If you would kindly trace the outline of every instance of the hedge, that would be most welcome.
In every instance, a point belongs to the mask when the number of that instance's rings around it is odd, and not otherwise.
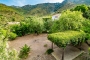
[[[81,43],[85,41],[86,34],[84,32],[76,31],[63,31],[65,32],[60,32],[56,33],[48,34],[48,39],[58,46],[59,47],[65,47],[69,44],[73,44],[76,45]]]

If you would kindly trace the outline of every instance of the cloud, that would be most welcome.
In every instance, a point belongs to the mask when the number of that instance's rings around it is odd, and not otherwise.
[[[25,5],[26,1],[27,0],[13,0],[13,3],[18,6],[22,6]]]
[[[60,2],[60,3],[64,0],[45,0],[48,2],[53,3]]]

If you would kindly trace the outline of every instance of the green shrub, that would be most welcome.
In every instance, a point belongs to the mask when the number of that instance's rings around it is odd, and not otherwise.
[[[43,32],[44,26],[43,20],[41,18],[37,18],[33,17],[31,18],[27,18],[25,21],[26,25],[27,23],[29,27],[29,32],[32,33],[37,33],[38,34]]]
[[[23,36],[27,34],[33,33],[37,33],[38,34],[43,32],[44,24],[43,25],[43,20],[38,18],[27,18],[26,20],[17,25],[12,25],[10,29],[11,31],[11,32],[15,33],[19,36]]]
[[[9,47],[8,48],[8,43],[7,42],[8,38],[7,35],[8,37],[7,33],[8,34],[7,30],[0,29],[0,60],[20,60],[18,56],[18,52],[14,49],[15,50],[8,49]]]
[[[90,10],[87,11],[83,13],[83,17],[88,18],[86,19],[90,19]]]
[[[85,20],[83,23],[83,27],[81,29],[87,34],[86,38],[87,40],[90,39],[90,20]]]
[[[9,38],[10,40],[14,40],[17,36],[15,33],[11,32],[9,34]]]
[[[53,49],[49,49],[45,52],[48,54],[52,54],[50,53],[54,52]]]
[[[20,25],[15,24],[17,25],[12,25],[10,29],[11,31],[11,32],[15,33],[19,36],[25,36],[23,35],[28,34],[29,30],[28,32],[29,29],[27,28],[29,28],[27,24],[23,22],[21,22]]]
[[[10,28],[11,32],[15,33],[19,36],[21,36],[20,31],[20,26],[16,24],[17,25],[14,25],[10,26]]]
[[[72,10],[76,11],[80,11],[84,13],[85,12],[88,10],[88,6],[84,5],[80,5],[78,6],[77,6]]]
[[[28,57],[28,55],[31,49],[30,48],[30,47],[25,44],[21,49],[19,55],[20,58],[24,58]]]

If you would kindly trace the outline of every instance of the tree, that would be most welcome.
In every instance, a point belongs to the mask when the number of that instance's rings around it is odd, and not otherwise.
[[[44,27],[44,23],[42,19],[40,18],[32,17],[30,17],[26,19],[25,22],[25,23],[29,25],[27,26],[31,29],[29,29],[30,33],[37,33],[38,34],[43,32]]]
[[[72,10],[76,11],[80,11],[84,13],[85,12],[88,10],[88,6],[84,5],[80,5],[78,6],[77,6]]]
[[[31,17],[29,17],[22,22],[19,23],[21,24],[12,25],[11,27],[11,31],[15,33],[19,36],[22,36],[26,34],[34,33],[38,34],[43,32],[44,26],[43,20],[39,18]]]
[[[59,47],[62,47],[63,49],[62,56],[62,60],[64,60],[64,53],[65,47],[69,44],[77,45],[83,43],[81,42],[85,42],[85,40],[86,34],[82,31],[63,31],[65,32],[60,32],[56,33],[48,34],[48,40],[49,40],[55,44]]]
[[[71,12],[73,11],[66,10],[68,11],[63,12],[60,17],[59,20],[55,21],[50,30],[50,32],[57,32],[69,30],[78,30],[83,26],[82,21],[83,23],[84,19],[81,12],[75,11]]]

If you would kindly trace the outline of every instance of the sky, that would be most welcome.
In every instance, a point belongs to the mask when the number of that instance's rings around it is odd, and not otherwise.
[[[34,5],[40,3],[54,3],[59,2],[60,3],[64,0],[0,0],[0,4],[1,3],[11,6],[12,5],[19,6],[23,6],[29,4],[30,5]]]

